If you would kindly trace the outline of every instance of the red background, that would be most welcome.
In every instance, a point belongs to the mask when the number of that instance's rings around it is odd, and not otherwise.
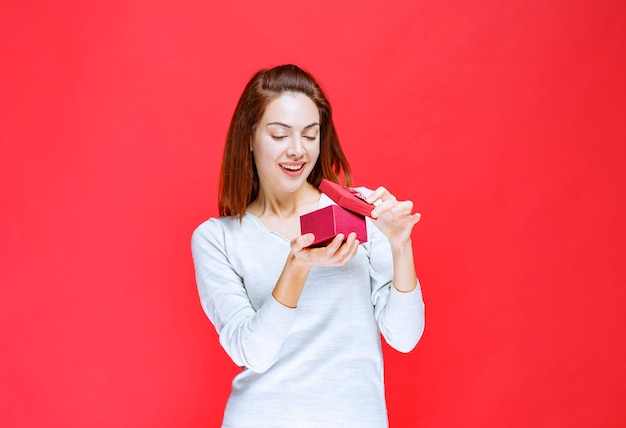
[[[620,0],[590,1],[337,1],[298,2],[108,1],[4,1],[0,7],[0,193],[0,427],[217,427],[235,368],[219,346],[214,330],[202,312],[196,292],[189,246],[191,230],[204,219],[216,215],[216,185],[222,145],[231,113],[245,83],[257,69],[292,61],[309,70],[322,82],[335,109],[336,123],[359,185],[388,187],[402,199],[412,199],[424,216],[413,234],[416,258],[427,307],[426,333],[417,348],[406,356],[385,347],[391,427],[619,427],[626,425],[625,269],[626,161],[626,3]]]

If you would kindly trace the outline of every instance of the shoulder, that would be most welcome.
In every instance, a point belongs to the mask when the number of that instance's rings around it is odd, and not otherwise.
[[[230,216],[224,216],[226,217],[210,218],[196,227],[192,234],[192,244],[197,244],[201,242],[211,241],[214,242],[223,242],[227,235],[234,233],[242,227],[242,225],[238,218]]]

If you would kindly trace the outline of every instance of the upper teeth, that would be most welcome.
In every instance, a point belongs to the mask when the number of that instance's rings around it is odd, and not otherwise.
[[[282,167],[286,169],[293,170],[298,170],[302,168],[303,166],[303,164],[297,165],[293,165],[281,164]]]

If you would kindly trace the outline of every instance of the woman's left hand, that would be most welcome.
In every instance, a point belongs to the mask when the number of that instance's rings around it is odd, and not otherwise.
[[[413,209],[413,201],[400,201],[384,187],[379,187],[367,197],[366,202],[377,205],[371,214],[375,224],[378,228],[389,240],[391,245],[401,246],[410,241],[412,230],[415,224],[420,221],[421,213],[412,213]]]

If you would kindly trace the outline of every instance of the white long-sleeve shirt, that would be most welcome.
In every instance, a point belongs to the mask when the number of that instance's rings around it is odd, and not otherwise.
[[[286,307],[274,299],[271,293],[280,275],[290,250],[290,241],[268,229],[253,215],[245,214],[242,221],[234,217],[213,218],[201,224],[192,235],[192,250],[200,299],[204,310],[218,332],[221,344],[233,361],[244,369],[234,379],[222,426],[230,428],[260,427],[265,428],[347,427],[382,428],[388,425],[385,399],[380,332],[391,346],[403,352],[412,350],[421,337],[424,326],[424,307],[420,286],[411,292],[401,293],[392,286],[393,271],[390,247],[386,237],[367,219],[368,241],[360,245],[356,257],[343,267],[315,267],[311,269],[296,309]],[[323,193],[318,209],[334,203]]]

